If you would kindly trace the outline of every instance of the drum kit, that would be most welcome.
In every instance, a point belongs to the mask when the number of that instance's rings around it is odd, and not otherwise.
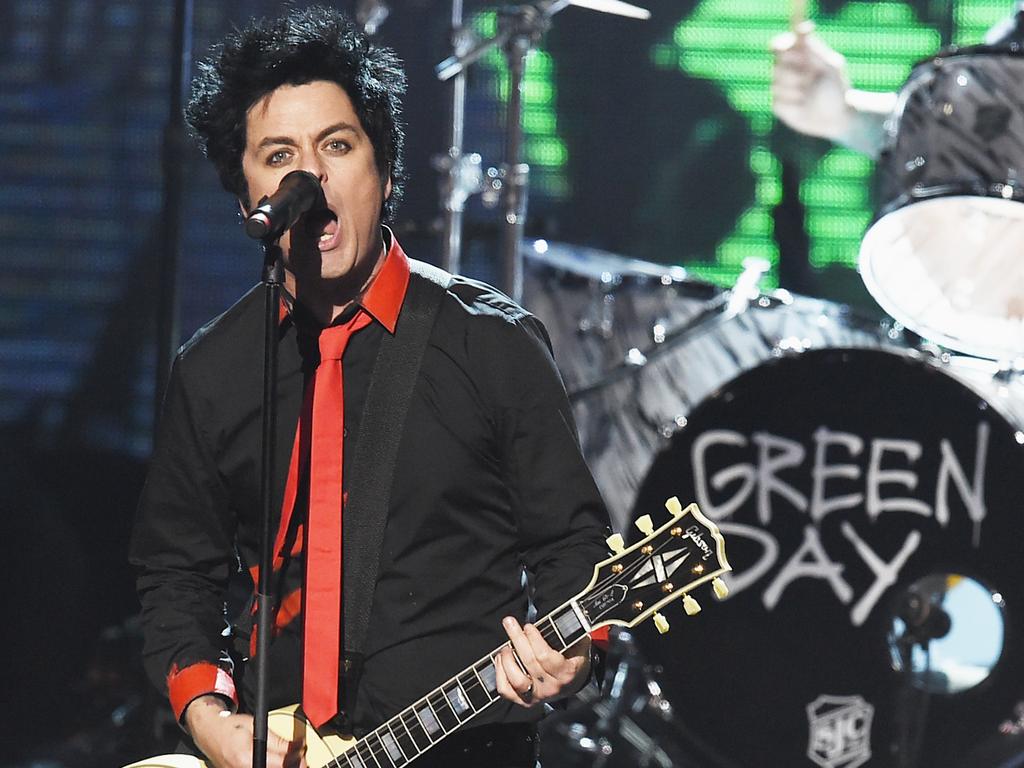
[[[663,751],[643,764],[723,766],[997,766],[1021,754],[1020,737],[998,732],[1024,693],[1024,582],[1024,376],[1024,204],[1024,103],[1017,90],[1024,79],[1024,54],[1009,46],[950,50],[916,67],[901,94],[880,164],[885,200],[861,247],[860,268],[867,287],[889,316],[873,318],[836,303],[759,288],[765,265],[753,259],[729,290],[690,278],[684,268],[650,264],[592,249],[540,240],[524,241],[523,303],[546,323],[572,403],[585,453],[619,530],[672,494],[691,497],[729,539],[732,595],[715,615],[666,640],[650,630],[638,630],[637,643],[663,670],[658,678],[677,713],[672,728],[653,715],[646,719]],[[607,700],[548,732],[581,765],[636,764],[636,738],[591,732]],[[634,757],[617,764],[610,756],[617,744]],[[697,742],[717,745],[695,758]]]
[[[507,285],[548,328],[575,414],[583,450],[619,530],[673,494],[695,500],[729,539],[732,594],[712,620],[694,624],[668,641],[640,629],[635,642],[662,670],[657,684],[647,672],[635,689],[558,718],[547,729],[561,765],[760,766],[834,768],[1024,764],[1018,726],[999,727],[1024,697],[1024,465],[1024,131],[1024,52],[1015,41],[946,51],[916,66],[900,94],[880,163],[883,202],[861,245],[860,273],[887,317],[869,317],[844,305],[760,288],[767,264],[751,258],[733,287],[723,288],[693,279],[682,266],[655,265],[589,248],[522,238],[527,178],[516,155],[490,178],[507,182],[506,220],[518,263],[506,268]],[[447,163],[450,215],[460,214],[468,191],[460,127]],[[462,46],[440,69],[454,74],[488,47],[524,35],[521,14],[502,40]],[[569,2],[532,5],[546,21]],[[630,644],[622,669],[641,669]]]

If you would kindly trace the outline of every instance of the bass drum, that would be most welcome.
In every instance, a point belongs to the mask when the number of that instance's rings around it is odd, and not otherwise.
[[[911,350],[884,345],[784,351],[720,387],[690,412],[650,464],[638,493],[633,515],[655,514],[669,496],[697,501],[703,512],[720,525],[734,572],[728,577],[732,595],[693,621],[670,606],[662,612],[681,629],[663,638],[643,628],[637,633],[647,658],[664,666],[663,686],[690,728],[741,766],[829,767],[920,765],[943,766],[993,735],[1024,693],[1024,580],[1021,568],[1024,532],[1024,434],[1020,430],[1024,389],[1018,378],[996,374],[981,361],[953,363]],[[680,357],[690,369],[702,370],[700,357]],[[638,387],[638,409],[650,393]],[[665,389],[679,385],[665,371]]]

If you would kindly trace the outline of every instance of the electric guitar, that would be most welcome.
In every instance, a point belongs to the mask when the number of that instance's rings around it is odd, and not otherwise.
[[[589,586],[534,624],[548,643],[561,652],[595,629],[615,625],[632,627],[653,616],[659,632],[668,632],[668,622],[658,609],[681,596],[686,615],[695,615],[701,608],[689,592],[710,580],[716,597],[722,599],[729,593],[720,576],[730,570],[723,538],[717,526],[702,515],[694,503],[683,509],[675,496],[665,504],[672,518],[656,530],[647,514],[635,522],[645,537],[627,549],[619,533],[607,539],[613,555],[596,565]],[[316,731],[303,717],[298,704],[269,712],[269,729],[289,742],[304,739],[309,768],[400,768],[415,759],[500,698],[496,688],[494,658],[507,643],[460,672],[360,739]],[[203,761],[187,755],[164,755],[133,763],[125,768],[205,768]]]

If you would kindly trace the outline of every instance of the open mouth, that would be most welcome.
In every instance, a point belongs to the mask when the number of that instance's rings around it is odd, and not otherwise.
[[[302,226],[304,231],[317,242],[317,246],[321,251],[328,250],[336,246],[341,230],[338,224],[337,215],[328,208],[324,207],[306,213],[303,217]]]

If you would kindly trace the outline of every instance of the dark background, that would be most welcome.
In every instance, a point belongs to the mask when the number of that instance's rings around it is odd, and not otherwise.
[[[161,139],[168,117],[173,2],[153,0],[3,0],[0,4],[0,439],[0,535],[5,546],[0,742],[7,747],[0,764],[44,760],[59,765],[113,765],[157,751],[175,731],[138,672],[134,597],[125,552],[134,504],[144,476],[153,420],[161,201]],[[701,4],[694,0],[647,0],[655,19],[645,25],[569,8],[543,43],[556,68],[550,113],[557,115],[568,158],[560,165],[536,167],[528,233],[666,263],[714,263],[717,247],[755,197],[748,155],[754,140],[750,124],[713,81],[651,66],[650,51]],[[436,261],[437,180],[429,159],[445,148],[446,92],[430,68],[447,55],[447,3],[408,0],[395,2],[380,35],[407,62],[411,95],[407,101],[409,189],[398,223],[407,252]],[[199,153],[189,147],[183,159],[187,191],[180,277],[181,340],[225,307],[258,278],[259,256],[238,227],[237,209]],[[795,290],[869,303],[850,269],[817,272],[809,268],[798,203],[793,204],[790,232],[771,275]],[[492,62],[471,79],[466,145],[497,164],[501,150],[498,76]],[[227,30],[254,15],[275,13],[282,4],[265,0],[196,0],[193,45],[198,56]],[[494,281],[495,212],[472,203],[465,272]],[[827,149],[776,130],[771,135],[778,154],[799,172]],[[921,23],[940,28],[952,3],[907,2]],[[839,14],[849,3],[833,0],[818,6],[823,17]],[[467,2],[467,15],[486,6]]]

